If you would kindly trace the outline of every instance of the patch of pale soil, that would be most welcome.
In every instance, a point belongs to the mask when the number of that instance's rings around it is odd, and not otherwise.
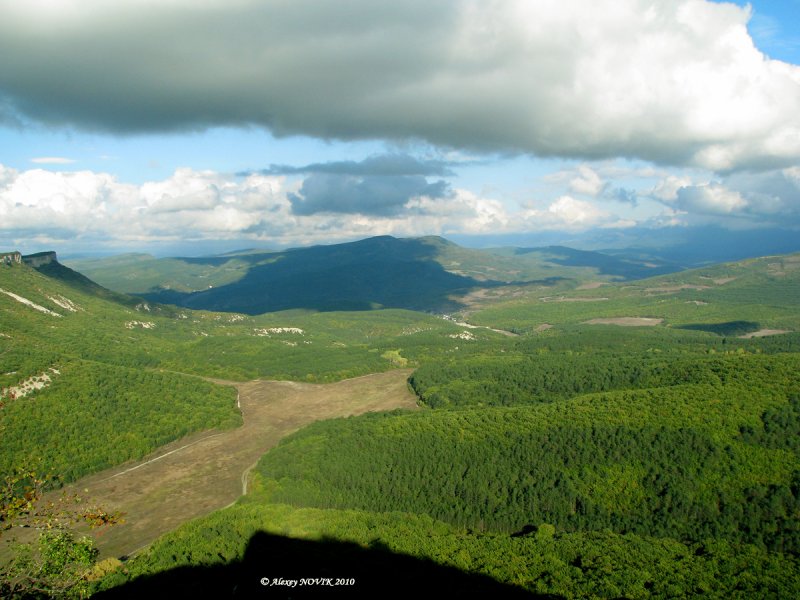
[[[23,297],[13,293],[0,288],[0,293],[3,293],[9,296],[15,300],[36,310],[43,313],[48,315],[57,317],[61,317],[62,315],[37,304]]]
[[[456,334],[451,334],[447,337],[454,339],[459,339],[467,341],[473,341],[476,339],[474,335],[468,331],[463,331]]]
[[[746,334],[738,337],[743,339],[758,338],[789,333],[788,330],[762,329],[757,331]]]
[[[458,299],[459,301],[467,306],[476,306],[490,299],[496,299],[506,297],[511,295],[508,290],[498,289],[480,288],[464,295]]]
[[[270,337],[270,334],[284,334],[288,333],[291,334],[304,335],[305,332],[302,329],[293,327],[275,327],[271,328],[256,328],[253,330],[255,335],[262,337]]]
[[[244,423],[235,430],[198,433],[170,444],[137,463],[123,465],[82,479],[68,488],[108,510],[124,511],[126,522],[94,535],[102,557],[127,555],[145,546],[161,535],[187,521],[231,504],[241,495],[246,484],[246,473],[266,451],[275,446],[281,438],[314,421],[398,408],[417,409],[416,398],[409,390],[406,381],[411,371],[405,368],[324,385],[293,382],[259,381],[231,384],[237,386]]]
[[[466,317],[474,310],[479,308],[487,303],[519,298],[527,296],[529,292],[530,286],[514,286],[510,285],[499,288],[481,288],[470,292],[462,296],[453,296],[451,298],[465,305],[468,310],[460,310],[461,314]],[[548,289],[548,286],[534,286],[538,290]]]
[[[144,329],[153,329],[157,326],[153,322],[139,321],[130,321],[125,323],[125,327],[128,329],[133,329],[137,327]]]
[[[470,329],[485,329],[510,337],[517,337],[518,334],[505,330],[492,328],[487,326],[483,326],[473,325],[463,321],[457,321],[453,320],[454,324]],[[459,333],[456,336],[450,335],[451,338],[456,337],[461,337]],[[474,336],[470,338],[460,338],[463,339],[475,339]]]
[[[542,297],[538,299],[542,302],[593,302],[606,301],[610,299],[606,297],[589,298],[558,296],[556,297]]]
[[[644,292],[655,293],[667,293],[678,292],[684,290],[705,290],[709,289],[709,286],[698,285],[688,284],[681,284],[683,285],[672,286],[668,286],[652,288],[646,288]]]
[[[608,285],[607,282],[597,281],[593,282],[588,282],[581,285],[576,288],[576,290],[587,290],[596,289],[603,286]]]
[[[50,368],[49,372],[44,372],[29,378],[21,382],[16,386],[12,386],[0,389],[0,398],[5,398],[20,399],[35,391],[42,389],[50,385],[52,381],[50,374],[56,375],[60,375],[60,371],[54,368]]]
[[[540,325],[535,328],[535,332],[542,332],[550,329],[553,328],[553,325],[546,323]]]
[[[600,318],[594,319],[584,322],[584,324],[603,324],[625,326],[656,326],[663,322],[663,318],[649,318],[627,317],[623,317],[619,318]]]
[[[737,279],[737,277],[726,277],[728,278],[723,278],[713,279],[713,282],[717,285],[723,285]]]
[[[64,309],[65,309],[71,312],[76,312],[82,308],[69,299],[61,295],[57,296],[58,297],[47,296],[50,301]]]
[[[692,301],[688,301],[685,303],[689,304],[693,304],[699,306],[703,306],[708,304],[707,302],[696,300]]]
[[[483,299],[490,295],[489,294],[490,290],[487,288],[483,288],[476,290],[469,293],[465,296],[465,299]]]

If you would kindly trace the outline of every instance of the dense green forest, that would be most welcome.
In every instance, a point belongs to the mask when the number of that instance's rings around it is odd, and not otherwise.
[[[235,391],[185,374],[237,381],[260,377],[309,381],[332,381],[416,364],[425,357],[446,354],[459,346],[459,326],[440,318],[404,310],[390,310],[367,313],[319,313],[296,311],[255,317],[189,311],[149,304],[105,290],[75,272],[55,263],[36,270],[24,265],[0,267],[0,332],[0,423],[5,451],[0,459],[0,475],[23,459],[44,473],[54,473],[68,482],[82,475],[144,455],[160,445],[194,431],[233,426],[240,418],[235,406]],[[474,335],[476,343],[492,343],[503,336],[484,329]],[[23,397],[18,388],[30,386]]]
[[[723,540],[708,539],[694,544],[670,538],[615,533],[610,530],[568,533],[545,523],[521,536],[468,530],[412,513],[296,508],[278,504],[262,505],[246,499],[235,506],[187,524],[157,541],[147,552],[107,578],[98,587],[107,591],[99,597],[143,597],[149,594],[204,592],[226,597],[250,585],[253,595],[257,595],[256,581],[270,572],[268,565],[254,556],[255,566],[248,565],[248,550],[257,534],[272,536],[268,544],[271,562],[289,577],[303,577],[306,571],[333,564],[339,569],[336,576],[356,578],[358,595],[369,596],[391,584],[393,590],[408,593],[435,590],[452,595],[457,587],[436,586],[443,573],[423,570],[429,564],[455,568],[466,573],[489,576],[514,587],[493,591],[496,597],[513,597],[515,587],[552,598],[756,598],[791,598],[800,594],[797,557],[768,551],[753,545],[735,545]],[[463,597],[483,595],[479,583],[472,581],[459,590]],[[330,591],[310,588],[311,597]],[[423,564],[401,560],[407,557],[419,558]]]
[[[788,354],[782,358],[767,358],[767,354],[800,351],[800,335],[796,334],[770,338],[747,340],[711,339],[707,336],[691,336],[672,330],[658,332],[631,332],[623,343],[618,332],[600,331],[592,334],[578,331],[555,338],[522,339],[499,352],[429,361],[414,372],[409,382],[424,403],[434,408],[467,406],[512,405],[559,400],[590,392],[661,387],[692,383],[763,383],[768,386],[776,363],[793,362],[796,355]],[[741,371],[742,355],[763,354],[746,358],[747,370]]]
[[[317,542],[312,552],[339,554],[348,548],[326,548],[333,540],[434,561],[539,593],[568,598],[788,597],[800,592],[797,558],[800,547],[800,359],[793,336],[745,340],[709,339],[710,334],[636,331],[629,336],[611,333],[585,336],[580,351],[570,335],[511,343],[520,360],[508,374],[497,370],[505,363],[490,352],[429,362],[412,377],[445,383],[452,400],[426,411],[374,414],[316,423],[292,435],[260,460],[241,505],[180,528],[104,583],[108,586],[149,580],[136,578],[188,565],[218,565],[214,578],[225,582],[226,567],[244,568],[249,540],[259,531]],[[472,380],[481,381],[479,388],[464,385]],[[670,343],[685,335],[683,344]]]
[[[241,417],[236,408],[236,390],[191,377],[175,374],[114,367],[93,362],[72,360],[53,362],[41,356],[38,363],[48,365],[41,370],[52,379],[48,386],[27,396],[14,399],[6,398],[0,414],[3,448],[0,458],[0,474],[8,474],[16,467],[25,465],[40,472],[58,475],[60,481],[69,482],[87,474],[133,459],[140,458],[162,445],[195,431],[214,428],[231,428],[241,423]],[[7,353],[3,357],[5,366],[15,359]],[[26,362],[17,364],[31,365],[32,357],[24,356]]]
[[[800,462],[795,451],[800,388],[796,357],[743,357],[701,366],[712,376],[703,382],[576,396],[570,400],[529,406],[443,411],[396,416],[376,415],[314,424],[288,439],[259,462],[260,486],[266,500],[308,506],[418,512],[462,526],[511,532],[546,521],[568,531],[603,529],[696,540],[712,537],[758,544],[773,550],[800,551],[800,534],[795,517],[800,511]]]

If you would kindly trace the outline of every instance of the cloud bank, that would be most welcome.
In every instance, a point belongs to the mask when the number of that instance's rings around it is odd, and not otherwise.
[[[667,186],[659,190],[661,194],[659,198],[666,205],[688,213],[711,216],[727,216],[755,223],[765,223],[795,227],[800,226],[800,167],[791,167],[786,169],[761,172],[744,172],[733,174],[718,180],[696,183],[692,183],[688,180],[681,181],[671,178]]]
[[[0,0],[0,123],[34,122],[117,133],[195,130],[215,126],[261,126],[279,135],[305,135],[329,139],[421,139],[433,145],[482,152],[516,152],[587,159],[633,157],[661,164],[697,166],[722,173],[744,168],[779,169],[798,164],[800,151],[800,67],[768,59],[755,48],[747,30],[749,9],[699,0],[656,2],[649,0],[460,0],[384,2],[353,0],[346,2],[226,0],[122,0],[111,3],[95,0]],[[586,178],[573,185],[589,191],[595,183]]]
[[[618,217],[581,200],[565,197],[537,206],[512,210],[498,200],[449,186],[444,180],[430,182],[418,175],[356,176],[324,173],[312,174],[302,180],[257,173],[242,177],[210,171],[179,169],[168,178],[136,185],[123,183],[111,174],[86,171],[56,172],[39,169],[22,171],[0,166],[0,245],[14,247],[36,240],[40,243],[76,242],[97,247],[123,245],[142,247],[149,243],[183,240],[245,240],[283,245],[309,244],[384,234],[407,236],[461,233],[480,234],[553,229],[582,229],[614,222]]]
[[[183,240],[250,240],[269,244],[298,245],[388,234],[403,236],[438,234],[494,234],[549,231],[583,231],[598,227],[662,226],[726,221],[739,227],[775,226],[800,228],[800,167],[760,171],[744,171],[716,177],[705,171],[691,171],[678,175],[668,169],[623,166],[615,162],[581,164],[544,176],[551,191],[515,204],[459,187],[438,174],[449,172],[449,165],[397,153],[372,156],[360,161],[339,161],[294,167],[281,166],[241,175],[181,167],[166,178],[138,184],[124,183],[112,174],[87,171],[18,170],[0,165],[0,245],[14,247],[31,240],[52,243],[75,241],[84,245],[125,243],[141,247],[147,243]]]

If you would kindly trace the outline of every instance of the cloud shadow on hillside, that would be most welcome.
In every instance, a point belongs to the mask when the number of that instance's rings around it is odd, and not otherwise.
[[[252,265],[244,277],[230,284],[198,292],[186,293],[164,290],[144,295],[150,301],[181,305],[189,308],[254,314],[292,309],[303,309],[319,311],[350,310],[369,310],[379,308],[401,308],[425,311],[450,312],[463,306],[451,298],[476,288],[500,285],[500,282],[482,281],[447,271],[435,260],[437,248],[416,240],[403,240],[383,236],[336,246],[318,246],[262,256],[263,263]]]
[[[258,531],[251,537],[242,560],[219,565],[180,567],[149,576],[145,576],[93,596],[102,600],[173,598],[288,598],[425,597],[460,598],[484,597],[489,598],[544,598],[555,600],[558,596],[537,596],[520,588],[501,583],[484,575],[466,573],[455,568],[439,565],[433,562],[391,552],[377,541],[368,547],[336,540],[313,541],[290,538]],[[318,581],[305,586],[265,585],[261,581],[315,579],[329,579],[335,585],[325,585]]]

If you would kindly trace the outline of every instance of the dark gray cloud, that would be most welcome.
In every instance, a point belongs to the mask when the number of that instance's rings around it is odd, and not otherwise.
[[[328,173],[316,173],[305,179],[299,193],[288,195],[294,215],[306,216],[321,213],[335,213],[358,214],[376,216],[395,216],[401,213],[405,204],[412,198],[422,196],[434,198],[442,198],[450,195],[449,184],[442,180],[430,183],[421,175],[394,175],[361,177]]]
[[[257,172],[264,175],[281,175],[321,173],[362,176],[450,176],[454,174],[450,168],[452,164],[445,161],[428,159],[424,160],[405,154],[394,153],[371,156],[361,161],[336,161],[324,163],[314,163],[302,166],[274,165]],[[250,175],[249,171],[238,175]]]
[[[0,126],[4,126],[19,129],[23,129],[23,122],[16,110],[15,111],[14,103],[11,98],[0,93]]]
[[[690,184],[676,188],[674,196],[663,195],[657,199],[665,204],[675,207],[690,214],[729,218],[754,223],[794,226],[800,221],[800,167],[793,167],[785,169],[757,172],[742,171],[717,180],[699,184]]]
[[[278,135],[305,135],[328,139],[421,139],[438,146],[484,151],[517,152],[589,158],[636,157],[663,163],[697,165],[721,171],[749,165],[788,166],[800,159],[800,80],[798,67],[762,59],[746,32],[748,10],[731,4],[685,0],[655,3],[650,0],[564,0],[560,2],[427,0],[322,2],[307,0],[172,0],[166,2],[62,0],[43,9],[37,2],[0,2],[0,122],[28,121],[121,133],[176,131],[221,126],[261,126]]]
[[[761,200],[765,202],[781,202],[779,207],[796,212],[800,212],[800,166],[788,169],[760,172],[744,172],[733,174],[722,179],[726,186],[739,191],[748,197]]]

